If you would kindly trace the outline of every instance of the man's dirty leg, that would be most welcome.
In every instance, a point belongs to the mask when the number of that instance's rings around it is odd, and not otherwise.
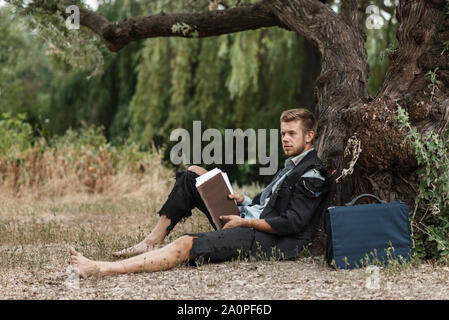
[[[205,169],[197,166],[191,166],[185,171],[176,173],[176,182],[166,201],[159,212],[160,217],[157,224],[151,233],[144,240],[132,247],[113,253],[114,257],[130,257],[151,251],[158,248],[168,234],[174,227],[181,220],[191,216],[191,210],[196,207],[200,209],[200,211],[204,212],[213,226],[213,221],[204,204],[195,185],[196,177],[207,172]]]
[[[165,215],[161,215],[155,227],[151,233],[143,240],[139,243],[129,248],[119,251],[112,253],[114,257],[129,257],[141,254],[158,248],[165,238],[168,233],[167,229],[171,222]]]

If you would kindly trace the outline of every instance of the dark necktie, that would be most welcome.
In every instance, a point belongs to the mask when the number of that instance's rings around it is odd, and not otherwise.
[[[272,191],[272,189],[274,185],[279,179],[283,177],[284,174],[288,171],[294,167],[291,165],[289,165],[278,172],[278,173],[275,177],[270,183],[262,192],[260,199],[260,204],[264,204],[266,199],[269,197]]]

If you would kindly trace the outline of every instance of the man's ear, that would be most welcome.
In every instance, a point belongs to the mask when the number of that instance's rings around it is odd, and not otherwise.
[[[311,143],[312,142],[315,135],[315,132],[313,131],[307,131],[306,134],[306,141],[307,143]]]

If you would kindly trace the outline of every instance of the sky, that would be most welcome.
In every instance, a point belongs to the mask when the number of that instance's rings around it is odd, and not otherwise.
[[[85,0],[85,2],[89,5],[95,10],[97,9],[98,5],[97,0]]]

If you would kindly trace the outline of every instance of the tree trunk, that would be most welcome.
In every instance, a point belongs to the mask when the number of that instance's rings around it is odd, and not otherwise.
[[[300,93],[296,99],[301,107],[304,107],[313,110],[315,106],[315,99],[314,94],[315,82],[319,75],[321,70],[320,53],[314,43],[305,39],[303,43],[304,48],[305,60],[306,62],[303,67],[302,71],[301,82],[301,89]]]
[[[417,163],[411,146],[404,142],[406,132],[400,129],[396,118],[398,105],[409,111],[411,123],[416,126],[421,134],[426,134],[432,131],[443,134],[449,122],[449,100],[448,96],[449,72],[449,64],[448,53],[442,54],[444,43],[449,40],[449,20],[445,8],[445,1],[415,0],[403,0],[398,7],[396,15],[400,25],[398,32],[399,47],[390,56],[390,64],[385,81],[374,99],[368,96],[367,89],[368,69],[364,34],[357,26],[357,17],[351,16],[351,8],[346,8],[348,12],[342,23],[331,22],[328,26],[323,16],[323,24],[318,31],[303,28],[301,22],[307,20],[305,5],[308,1],[290,2],[292,9],[279,1],[278,16],[287,27],[300,33],[310,40],[315,42],[321,53],[322,59],[322,68],[316,84],[316,112],[319,117],[319,126],[316,144],[319,153],[334,178],[340,177],[344,168],[348,168],[353,155],[345,156],[344,151],[351,137],[355,137],[360,143],[361,151],[352,174],[339,179],[334,183],[332,196],[329,202],[333,205],[342,205],[360,193],[373,193],[388,201],[402,200],[413,210],[418,188],[416,178]],[[438,67],[437,74],[442,83],[432,96],[426,73]],[[313,250],[323,251],[324,246],[324,234],[320,231]],[[319,16],[323,11],[314,8],[314,14]]]
[[[443,134],[447,127],[449,119],[449,97],[448,93],[449,75],[449,60],[447,54],[441,54],[444,48],[443,42],[449,41],[449,20],[445,8],[445,1],[411,0],[400,2],[396,14],[400,26],[397,34],[400,46],[390,56],[390,64],[383,84],[373,101],[366,103],[355,103],[342,113],[342,119],[346,128],[346,138],[355,135],[361,142],[362,151],[353,176],[342,183],[338,191],[349,190],[350,194],[341,194],[340,199],[345,201],[355,194],[363,192],[373,192],[388,201],[402,200],[413,207],[417,192],[415,172],[417,165],[413,151],[408,144],[403,143],[406,132],[400,130],[396,119],[398,104],[409,112],[410,120],[422,135],[432,131]],[[426,72],[437,69],[441,84],[433,96],[428,86],[430,82],[426,77]]]
[[[367,92],[367,81],[369,70],[365,47],[365,35],[358,25],[356,0],[343,2],[340,17],[330,18],[335,14],[325,5],[317,5],[316,1],[297,1],[272,1],[276,14],[285,27],[301,34],[318,46],[322,57],[322,66],[321,73],[316,83],[316,112],[319,117],[319,128],[316,145],[320,155],[327,165],[330,172],[335,177],[339,176],[344,168],[348,167],[351,156],[345,158],[344,151],[349,139],[354,136],[360,142],[362,150],[352,175],[339,179],[335,186],[334,194],[331,201],[335,206],[343,204],[359,193],[373,192],[388,201],[400,200],[412,204],[416,194],[413,177],[417,166],[413,152],[409,145],[403,143],[406,133],[400,130],[396,119],[398,103],[409,112],[412,123],[418,127],[421,133],[427,133],[430,129],[442,134],[447,125],[449,112],[447,88],[448,74],[448,55],[441,53],[449,36],[445,1],[415,0],[401,1],[397,9],[397,16],[400,26],[398,33],[399,47],[390,57],[391,61],[384,84],[374,99],[370,98]],[[429,94],[428,83],[425,74],[439,66],[438,74],[442,82],[441,88],[431,98]],[[321,20],[319,25],[313,23]]]

